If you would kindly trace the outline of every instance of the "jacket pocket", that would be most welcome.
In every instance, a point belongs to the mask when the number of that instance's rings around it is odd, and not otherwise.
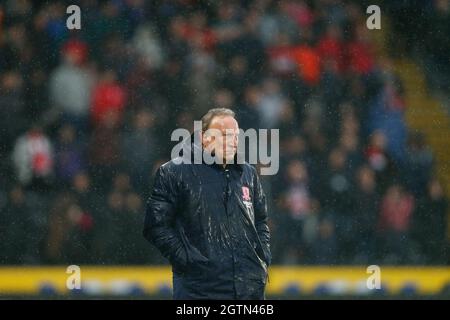
[[[186,235],[182,226],[180,224],[179,228],[180,236],[184,246],[186,254],[186,263],[184,269],[185,273],[194,274],[205,272],[207,267],[209,264],[209,259],[202,254],[197,248],[192,245]]]

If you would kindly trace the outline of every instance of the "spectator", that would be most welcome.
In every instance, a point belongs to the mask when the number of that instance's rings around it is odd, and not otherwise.
[[[286,15],[286,10],[279,9],[284,5],[280,1],[276,3],[271,3],[261,4],[265,10],[263,11],[264,13],[261,18],[261,23],[259,28],[260,32],[260,37],[265,46],[271,46],[275,45],[278,41],[278,36],[282,34],[286,35],[287,38],[291,39],[295,38],[298,34],[299,30],[297,25],[295,21],[287,14]]]
[[[23,186],[30,187],[34,189],[49,188],[54,172],[54,149],[50,140],[45,134],[40,126],[34,124],[26,133],[17,139],[12,155],[12,159],[18,179]]]
[[[53,47],[60,48],[62,44],[67,37],[68,33],[68,30],[66,26],[65,15],[65,8],[62,2],[49,3],[46,9],[48,17],[46,21],[45,31]]]
[[[99,192],[92,184],[91,178],[86,172],[82,171],[76,174],[73,178],[71,188],[71,195],[79,207],[83,214],[92,219],[91,234],[92,234],[89,240],[89,254],[92,256],[91,263],[103,263],[107,262],[106,257],[109,232],[108,225],[108,217],[106,207],[104,204],[104,194]]]
[[[313,243],[311,253],[312,258],[315,264],[326,265],[332,265],[338,263],[338,243],[335,232],[335,225],[330,219],[324,219],[320,222],[318,232],[318,236],[315,242]]]
[[[264,46],[260,37],[259,38],[258,30],[261,20],[260,12],[255,8],[249,8],[246,14],[241,18],[243,19],[242,24],[243,27],[242,32],[238,38],[234,42],[234,50],[227,62],[230,65],[232,65],[231,59],[238,57],[242,57],[246,59],[247,69],[245,80],[249,82],[255,82],[263,76],[266,60],[266,54]],[[238,96],[239,92],[237,92]]]
[[[317,258],[316,254],[318,252],[313,252],[316,247],[316,241],[318,241],[320,224],[323,217],[323,213],[321,211],[320,204],[317,199],[311,199],[310,213],[306,216],[304,221],[302,233],[302,242],[305,249],[305,263],[314,263]]]
[[[142,200],[138,194],[131,192],[124,194],[114,191],[110,196],[109,212],[110,212],[109,221],[111,229],[111,234],[109,242],[110,246],[110,261],[117,264],[140,264],[147,263],[151,260],[150,253],[155,251],[149,250],[147,244],[139,231],[142,227]]]
[[[33,264],[39,261],[39,256],[36,244],[34,241],[33,233],[37,233],[37,226],[33,218],[33,213],[32,208],[28,205],[25,191],[20,185],[16,185],[10,190],[6,206],[0,210],[0,250],[2,253],[0,263],[12,265]]]
[[[100,54],[104,40],[114,35],[124,34],[128,36],[128,24],[127,20],[123,18],[120,5],[118,2],[108,1],[103,3],[99,4],[99,8],[94,12],[96,13],[95,20],[92,20],[89,33],[87,36],[90,41],[90,44],[95,55]]]
[[[361,264],[367,264],[375,258],[376,246],[375,240],[376,230],[376,226],[380,210],[379,205],[380,200],[377,191],[375,172],[367,165],[363,165],[358,169],[356,176],[356,187],[353,197],[354,223],[355,223],[353,236],[357,239],[356,246],[355,262]]]
[[[222,86],[228,89],[232,92],[234,92],[238,100],[241,101],[244,93],[244,90],[251,80],[248,77],[249,70],[248,69],[248,62],[246,57],[242,55],[239,55],[232,57],[229,63],[228,71],[222,81]]]
[[[20,20],[15,20],[17,21],[12,21],[12,23],[8,25],[4,24],[2,26],[2,32],[4,35],[4,41],[2,41],[2,56],[0,59],[0,68],[3,70],[1,71],[19,69],[25,57],[25,52],[27,48],[27,43],[28,41],[27,36],[26,27],[24,23],[20,22]]]
[[[350,69],[349,71],[358,74],[367,75],[373,70],[374,66],[374,58],[373,54],[374,49],[372,45],[369,41],[368,30],[365,24],[358,24],[355,28],[353,39],[347,44],[346,48],[348,59],[348,65]]]
[[[69,194],[61,193],[55,198],[53,204],[49,217],[48,233],[44,245],[44,255],[46,263],[57,264],[73,264],[90,263],[93,257],[90,253],[92,243],[93,231],[93,217],[89,214],[81,209],[75,199]]]
[[[55,168],[57,180],[68,186],[77,173],[86,169],[85,158],[85,153],[82,147],[82,145],[77,138],[75,128],[69,124],[63,124],[58,132],[58,141],[55,150]]]
[[[136,54],[124,40],[123,37],[123,33],[112,33],[106,37],[100,51],[98,59],[98,64],[102,70],[101,74],[105,71],[112,71],[117,79],[119,80],[117,84],[122,86],[122,82],[131,71],[133,64],[133,59],[136,59]],[[142,57],[140,60],[143,61]]]
[[[415,206],[415,202],[413,196],[405,191],[401,185],[397,184],[393,184],[387,189],[386,193],[383,197],[381,204],[381,209],[378,223],[380,235],[383,245],[383,255],[385,258],[385,263],[406,263],[410,257],[410,243],[411,219]]]
[[[306,29],[302,36],[302,41],[299,45],[295,46],[292,51],[292,55],[297,66],[299,74],[304,83],[310,86],[315,86],[320,82],[321,63],[320,56],[317,51],[312,45],[312,36],[310,30]]]
[[[328,59],[323,61],[322,65],[321,80],[320,86],[323,90],[322,98],[325,104],[325,112],[324,116],[327,130],[331,136],[337,135],[338,127],[340,123],[339,120],[339,112],[340,102],[344,100],[345,94],[345,83],[342,78],[338,73],[338,66],[336,62]]]
[[[142,192],[146,191],[150,180],[151,169],[155,160],[156,144],[154,134],[154,126],[155,118],[148,109],[142,109],[137,112],[133,120],[133,127],[130,132],[125,133],[123,137],[123,154],[127,156],[126,167],[131,176],[132,184]]]
[[[202,50],[206,50],[208,52],[212,52],[214,49],[217,41],[215,33],[212,29],[208,24],[208,18],[205,13],[200,10],[197,10],[192,13],[189,18],[189,21],[185,24],[184,35],[188,42],[193,42],[197,43]]]
[[[186,61],[188,70],[189,86],[192,98],[192,102],[196,107],[199,118],[208,111],[212,98],[212,93],[215,87],[216,77],[218,67],[214,55],[210,52],[203,48],[200,42],[200,39],[193,39],[198,42],[191,43],[191,52]]]
[[[275,79],[271,79],[269,78],[264,80],[262,88],[262,92],[261,99],[259,104],[258,109],[261,119],[261,123],[262,127],[268,129],[277,128],[283,112],[286,105],[284,102],[285,98],[281,90],[280,83]]]
[[[76,202],[82,210],[94,218],[95,223],[98,217],[101,220],[102,209],[100,204],[102,200],[102,196],[100,196],[92,186],[91,177],[84,171],[78,171],[74,176],[71,182],[71,188],[72,194]]]
[[[186,71],[185,55],[181,57],[169,56],[169,60],[164,66],[160,79],[161,93],[167,101],[168,109],[172,113],[176,113],[188,110],[188,106],[190,106],[190,98],[189,87],[186,80],[187,76]],[[174,50],[182,50],[180,49],[174,48]]]
[[[32,70],[30,75],[26,81],[25,85],[28,89],[25,95],[26,106],[27,120],[37,119],[41,119],[49,110],[48,85],[48,76],[43,69],[39,66]]]
[[[288,99],[283,99],[281,106],[281,113],[279,117],[279,121],[278,126],[280,135],[281,135],[280,139],[283,140],[297,133],[298,131],[297,120],[296,122],[295,112],[292,101]]]
[[[237,3],[233,2],[227,2],[223,1],[221,5],[217,7],[217,20],[213,27],[213,31],[216,37],[217,41],[217,48],[221,53],[222,55],[226,56],[233,53],[232,50],[233,47],[232,42],[238,38],[242,34],[243,30],[242,26],[239,20],[241,13],[241,9]]]
[[[406,139],[406,126],[403,117],[405,106],[405,102],[403,98],[403,90],[400,83],[394,75],[388,75],[384,81],[384,83],[378,95],[376,95],[370,107],[371,109],[371,114],[369,114],[371,125],[374,130],[382,130],[386,135],[386,149],[394,160],[398,162],[404,162]]]
[[[305,1],[288,1],[282,0],[284,1],[280,1],[279,7],[281,12],[282,12],[287,16],[291,17],[292,20],[296,22],[300,30],[311,28],[314,21],[315,17],[312,11],[308,5]]]
[[[132,191],[132,187],[130,177],[126,172],[119,172],[113,177],[112,190],[113,192],[117,192],[123,195],[125,197],[127,193]]]
[[[317,45],[317,49],[322,61],[324,62],[326,61],[336,66],[337,74],[342,74],[345,66],[344,55],[344,45],[342,39],[342,31],[338,25],[334,24],[328,26],[324,35],[319,41]]]
[[[23,79],[19,72],[15,71],[4,72],[0,77],[0,125],[2,134],[0,136],[0,152],[1,156],[9,152],[13,146],[11,142],[26,129],[27,123],[25,117],[25,103],[23,93]]]
[[[438,264],[445,263],[445,259],[448,255],[448,241],[446,237],[448,202],[444,194],[443,188],[438,179],[433,178],[428,181],[426,195],[418,201],[416,209],[413,218],[413,227],[414,237],[420,246],[421,252],[426,258],[425,263]]]
[[[352,180],[347,169],[347,157],[345,152],[339,148],[335,148],[330,152],[328,160],[328,171],[323,172],[323,179],[322,194],[321,196],[322,202],[326,208],[332,208],[340,215],[346,215],[350,214],[350,210],[351,204],[349,203],[350,199],[349,198],[353,188]]]
[[[356,243],[358,239],[354,237],[355,227],[355,218],[353,215],[351,197],[353,190],[353,185],[351,175],[347,169],[347,160],[345,152],[339,148],[335,148],[329,153],[328,170],[323,171],[322,190],[320,198],[325,210],[330,212],[336,225],[334,230],[339,244],[339,258],[343,261],[348,261],[354,255]]]
[[[286,172],[286,179],[287,183],[281,196],[280,208],[283,216],[280,227],[283,231],[284,235],[281,240],[284,245],[291,249],[284,250],[288,254],[281,259],[295,263],[306,260],[306,254],[302,236],[305,220],[309,215],[311,211],[311,197],[308,182],[307,170],[304,164],[297,160],[292,160],[288,165]]]
[[[418,133],[416,134],[411,134],[408,145],[406,159],[407,164],[404,169],[405,181],[410,191],[416,196],[427,193],[427,188],[426,186],[431,177],[431,173],[433,162],[433,154],[429,147],[426,145],[423,134]]]
[[[89,164],[91,175],[94,179],[94,185],[99,188],[99,191],[105,191],[110,183],[112,174],[120,167],[122,158],[121,137],[118,128],[118,114],[113,112],[106,115],[92,133],[88,148]]]
[[[261,124],[260,115],[258,109],[261,97],[261,92],[259,87],[255,85],[250,85],[245,88],[244,92],[243,103],[241,107],[236,110],[239,121],[240,127],[244,130],[251,128],[259,129]]]
[[[168,25],[168,33],[167,41],[166,45],[168,50],[168,57],[173,61],[179,61],[182,63],[184,59],[189,53],[189,48],[185,40],[186,21],[184,17],[180,15],[172,17]]]
[[[359,143],[359,136],[350,134],[351,133],[346,133],[341,136],[339,140],[339,147],[346,153],[348,170],[352,173],[356,170],[357,167],[362,164],[363,160],[363,156],[362,156],[360,151],[358,141]]]
[[[366,159],[371,168],[376,172],[377,178],[377,183],[379,184],[380,190],[384,191],[391,180],[396,178],[396,168],[394,163],[392,159],[387,152],[386,147],[386,138],[385,134],[381,131],[375,131],[370,137],[370,141],[368,146],[366,147],[365,154]]]
[[[267,49],[268,63],[271,71],[278,77],[287,77],[297,72],[297,65],[293,55],[292,54],[293,46],[292,41],[288,34],[284,33],[278,33],[276,38],[276,42]]]
[[[106,226],[104,226],[105,230],[102,241],[104,244],[103,252],[101,252],[101,259],[107,263],[112,264],[116,264],[124,261],[123,255],[127,253],[118,251],[118,248],[121,243],[124,230],[122,228],[121,224],[128,218],[125,211],[125,195],[121,191],[113,191],[108,194],[106,206]]]
[[[50,102],[53,107],[53,112],[56,121],[59,118],[74,125],[78,133],[84,134],[88,127],[88,119],[90,104],[91,92],[94,82],[94,77],[91,71],[89,70],[84,62],[87,58],[87,47],[85,43],[73,40],[66,43],[62,51],[62,63],[51,73],[50,78],[49,92]]]
[[[164,62],[164,58],[163,49],[159,39],[156,34],[154,26],[150,25],[142,25],[136,29],[135,33],[132,40],[132,44],[138,56],[143,59],[146,67],[152,70],[162,68]]]
[[[114,117],[119,124],[122,119],[126,100],[125,88],[118,83],[115,72],[111,70],[105,70],[101,75],[99,82],[93,91],[92,98],[91,115],[95,126],[98,126],[100,122],[104,121],[105,117]]]

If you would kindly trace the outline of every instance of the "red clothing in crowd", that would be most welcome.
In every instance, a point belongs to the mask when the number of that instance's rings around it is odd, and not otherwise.
[[[282,46],[270,48],[268,51],[268,55],[270,60],[270,64],[272,69],[276,74],[281,76],[290,74],[293,72],[298,72],[301,79],[310,85],[317,85],[320,79],[320,57],[315,49],[306,45],[302,45],[298,46]]]
[[[298,67],[300,75],[305,82],[310,85],[317,85],[320,80],[320,70],[321,72],[320,63],[320,58],[316,50],[309,46],[305,45],[301,45],[293,49],[292,53]]]
[[[389,230],[399,232],[404,232],[408,231],[410,224],[410,220],[414,207],[414,198],[408,194],[404,194],[399,197],[395,197],[387,195],[383,198],[381,209],[380,224],[381,230]]]
[[[48,139],[44,134],[31,132],[27,135],[28,149],[29,155],[31,159],[31,167],[34,175],[38,177],[44,177],[51,173],[53,166],[53,157],[50,145]]]
[[[286,3],[286,4],[285,8],[287,12],[286,13],[298,24],[301,29],[310,28],[314,21],[314,13],[310,10],[308,6],[303,3],[297,3],[294,1],[293,1]]]
[[[200,41],[201,47],[207,51],[212,51],[217,43],[217,38],[215,34],[212,29],[208,28],[204,28],[200,29],[196,27],[189,24],[184,25],[184,37],[188,42],[196,40]]]
[[[368,74],[373,69],[374,65],[374,57],[372,52],[372,48],[367,44],[363,42],[359,41],[354,41],[348,44],[347,49],[348,64],[351,70],[355,71],[360,74]]]
[[[323,37],[319,42],[317,46],[317,51],[320,56],[321,61],[331,60],[336,63],[339,73],[344,71],[345,67],[345,60],[344,47],[341,41],[337,39],[333,39],[332,37]]]
[[[62,53],[65,55],[71,55],[75,64],[79,65],[84,63],[87,59],[88,55],[88,49],[87,45],[83,42],[79,40],[75,39],[70,39],[72,40],[68,40],[63,46],[62,49]]]

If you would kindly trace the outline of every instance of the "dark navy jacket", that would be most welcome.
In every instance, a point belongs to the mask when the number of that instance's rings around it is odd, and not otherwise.
[[[172,264],[174,292],[174,299],[263,299],[268,267],[271,259],[269,242],[270,236],[267,222],[268,216],[265,196],[255,168],[247,163],[227,165],[225,170],[220,164],[177,164],[172,160],[159,168],[156,174],[152,193],[147,203],[144,231],[144,236],[159,249]]]

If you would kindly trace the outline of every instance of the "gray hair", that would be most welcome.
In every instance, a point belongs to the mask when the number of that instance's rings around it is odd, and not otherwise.
[[[235,118],[235,112],[230,109],[226,108],[213,108],[208,111],[201,119],[202,123],[202,131],[205,132],[209,127],[214,117],[221,117],[230,116],[234,118]]]

